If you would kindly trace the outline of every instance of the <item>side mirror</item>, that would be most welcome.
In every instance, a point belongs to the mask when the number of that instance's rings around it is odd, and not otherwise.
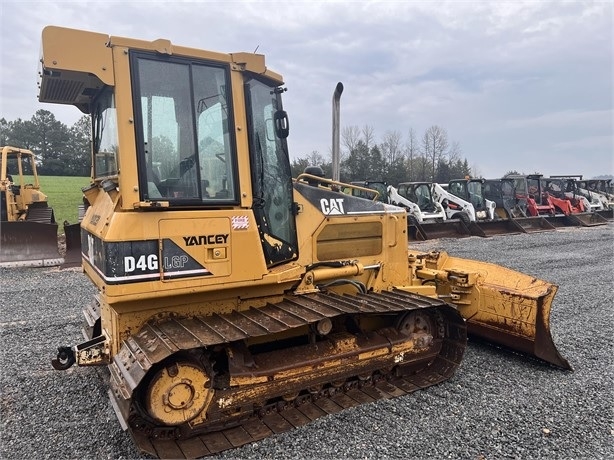
[[[287,112],[283,110],[277,110],[274,115],[275,130],[278,137],[283,139],[288,137],[289,133],[289,123],[288,119]]]

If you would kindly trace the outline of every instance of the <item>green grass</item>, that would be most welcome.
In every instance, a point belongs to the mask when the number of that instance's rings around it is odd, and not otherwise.
[[[58,232],[63,234],[63,222],[67,221],[72,224],[78,223],[78,206],[83,204],[82,196],[82,188],[90,184],[90,177],[52,176],[39,176],[40,188],[42,193],[46,194],[48,198],[48,204],[53,208],[55,219],[58,224]]]

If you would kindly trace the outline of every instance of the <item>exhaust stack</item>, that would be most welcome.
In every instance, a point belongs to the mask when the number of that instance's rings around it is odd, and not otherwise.
[[[342,83],[338,82],[335,89],[333,97],[333,103],[332,120],[333,124],[332,137],[332,177],[333,181],[340,181],[340,98],[344,88]]]

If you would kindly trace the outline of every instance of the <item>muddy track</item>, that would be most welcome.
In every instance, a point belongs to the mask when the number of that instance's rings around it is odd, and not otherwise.
[[[201,457],[236,447],[302,426],[318,418],[361,404],[402,395],[439,383],[451,377],[460,363],[466,346],[466,325],[454,308],[439,300],[399,291],[350,296],[322,293],[289,298],[261,308],[210,317],[170,318],[146,326],[137,334],[125,341],[111,366],[111,398],[116,411],[121,414],[140,451],[162,458],[188,458]],[[402,333],[386,328],[373,334],[344,359],[353,364],[326,372],[310,371],[300,358],[296,367],[306,367],[301,377],[278,383],[262,360],[256,367],[268,379],[265,383],[234,388],[217,388],[205,421],[195,428],[186,424],[175,427],[159,427],[139,409],[147,383],[158,364],[185,350],[207,350],[220,345],[232,345],[249,338],[278,334],[290,329],[345,315],[399,314],[424,311],[438,319],[436,339],[431,347],[424,346],[420,352],[404,353],[404,349],[411,341]],[[290,361],[297,348],[274,352],[275,362]],[[326,341],[317,346],[311,366],[322,367],[325,360],[316,356],[325,349]],[[368,354],[376,350],[385,350],[375,358],[358,362],[358,353]],[[224,401],[234,401],[234,407],[224,406]],[[253,376],[253,370],[245,369],[243,374]],[[339,355],[330,354],[329,359],[339,359]],[[295,394],[291,399],[287,397],[288,392]]]

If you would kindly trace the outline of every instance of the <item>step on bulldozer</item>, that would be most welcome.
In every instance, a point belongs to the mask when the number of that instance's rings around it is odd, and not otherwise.
[[[59,348],[51,365],[60,371],[73,366],[108,366],[110,401],[120,423],[144,454],[162,458],[197,458],[236,447],[300,426],[322,416],[378,399],[402,395],[447,381],[461,363],[469,333],[564,369],[571,368],[555,347],[548,322],[557,286],[497,265],[452,257],[446,253],[408,250],[407,213],[403,208],[342,193],[346,184],[308,173],[292,179],[287,142],[290,124],[281,97],[286,90],[282,77],[267,67],[264,56],[252,53],[220,53],[179,46],[163,39],[147,41],[50,26],[43,29],[39,101],[74,105],[92,118],[92,182],[84,191],[88,205],[81,227],[84,272],[98,288],[98,293],[84,309],[86,342]]]
[[[1,148],[0,181],[0,267],[32,267],[61,265],[63,261],[58,249],[58,226],[55,220],[53,209],[48,204],[47,196],[41,191],[36,166],[36,158],[32,151],[5,145]]]

